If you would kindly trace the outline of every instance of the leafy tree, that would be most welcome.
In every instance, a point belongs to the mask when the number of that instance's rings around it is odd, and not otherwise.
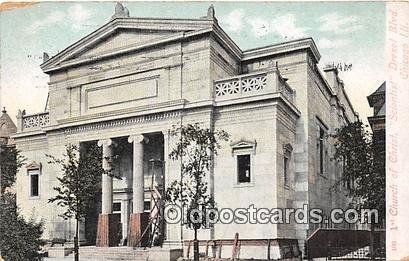
[[[19,168],[23,166],[26,160],[24,156],[21,155],[19,150],[14,147],[5,146],[0,149],[0,153],[1,181],[1,194],[3,194],[6,188],[12,187],[16,180],[16,174]]]
[[[45,155],[50,159],[49,163],[61,166],[62,176],[57,178],[59,182],[59,186],[54,188],[58,195],[49,199],[49,203],[55,203],[65,210],[60,216],[65,219],[75,218],[76,222],[76,229],[74,241],[74,256],[76,261],[79,260],[78,246],[79,226],[79,222],[84,220],[88,213],[88,209],[94,202],[95,196],[100,193],[100,182],[101,174],[105,172],[102,167],[102,153],[100,148],[94,144],[87,147],[83,146],[80,150],[76,145],[66,145],[66,153],[63,160],[50,155]]]
[[[372,138],[372,134],[365,128],[366,126],[360,121],[356,121],[345,126],[337,130],[333,137],[335,140],[335,150],[334,159],[342,163],[343,167],[343,174],[336,185],[344,185],[352,198],[354,207],[359,208],[369,208],[378,210],[380,220],[385,219],[385,157],[384,153],[376,153],[376,145]]]
[[[26,261],[39,260],[41,247],[44,243],[41,239],[43,231],[43,221],[36,222],[33,215],[27,222],[19,213],[18,206],[17,208],[15,195],[9,192],[6,192],[6,188],[12,187],[16,180],[16,175],[20,167],[23,166],[26,159],[21,155],[19,150],[14,147],[2,146],[0,154],[1,180],[0,207],[0,249],[1,255],[5,260],[12,261]]]
[[[27,261],[40,260],[40,251],[44,243],[41,239],[43,231],[43,221],[37,222],[33,215],[27,222],[19,213],[14,194],[7,192],[2,194],[0,200],[0,244],[1,256],[8,261]]]
[[[166,201],[171,203],[180,205],[186,211],[188,219],[184,222],[186,227],[194,230],[194,261],[199,260],[199,247],[197,239],[197,230],[207,227],[206,221],[206,210],[216,208],[213,196],[208,193],[208,185],[205,179],[210,170],[214,155],[216,155],[220,146],[219,141],[228,141],[229,135],[224,131],[216,131],[200,128],[198,124],[190,125],[175,128],[171,133],[172,136],[180,135],[180,140],[169,154],[169,158],[173,160],[181,160],[181,175],[182,177],[180,181],[176,180],[172,182],[166,192]]]
[[[351,205],[357,209],[376,209],[378,212],[378,224],[382,224],[386,214],[385,205],[385,187],[386,183],[385,168],[385,154],[384,150],[379,150],[379,144],[372,138],[372,134],[368,131],[361,121],[356,121],[338,129],[334,136],[335,140],[335,154],[333,158],[343,163],[343,174],[336,185],[342,184],[346,187],[349,194],[353,199]],[[370,252],[371,258],[373,261],[375,257],[374,248],[374,227],[378,225],[372,220],[367,220],[371,222],[370,245]]]

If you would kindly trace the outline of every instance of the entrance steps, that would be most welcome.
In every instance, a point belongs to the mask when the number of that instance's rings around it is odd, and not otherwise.
[[[173,249],[157,247],[149,248],[143,249],[145,248],[119,247],[104,247],[88,246],[84,246],[79,248],[79,256],[81,261],[163,261],[167,260],[171,261],[175,261],[182,256],[182,249]],[[73,252],[69,256],[73,261]]]
[[[79,248],[79,255],[81,259],[92,261],[132,261],[144,261],[149,260],[149,251],[142,249],[134,249],[130,247],[104,247],[87,246]]]

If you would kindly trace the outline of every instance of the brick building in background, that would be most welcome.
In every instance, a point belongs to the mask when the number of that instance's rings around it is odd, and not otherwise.
[[[385,102],[386,82],[383,82],[378,88],[377,90],[367,97],[370,107],[373,108],[373,116],[367,118],[371,127],[374,137],[373,137],[377,147],[378,153],[385,153],[385,123],[386,107]]]
[[[10,117],[7,113],[6,108],[3,108],[2,113],[0,117],[0,152],[4,152],[5,147],[12,147],[16,146],[14,140],[10,137],[15,134],[16,134],[17,130],[16,126]],[[8,190],[12,190],[14,193],[13,188],[8,188]],[[0,170],[0,177],[1,175],[1,168]]]
[[[10,137],[13,135],[17,133],[17,128],[16,126],[8,114],[5,108],[3,108],[2,113],[0,117],[0,146],[13,146],[15,145],[14,140]]]

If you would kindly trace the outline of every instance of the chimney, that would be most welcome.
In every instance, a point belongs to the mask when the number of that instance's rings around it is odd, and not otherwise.
[[[332,64],[327,64],[323,69],[323,70],[325,74],[325,78],[335,93],[338,93],[340,84],[341,84],[341,81],[338,76],[338,69]]]

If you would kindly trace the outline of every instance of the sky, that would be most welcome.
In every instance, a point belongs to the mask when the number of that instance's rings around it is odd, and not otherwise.
[[[219,24],[243,50],[273,44],[304,37],[312,37],[317,45],[322,57],[318,67],[322,68],[328,63],[352,65],[347,71],[340,71],[340,76],[345,84],[345,88],[354,107],[361,119],[365,119],[373,113],[368,104],[366,97],[378,88],[385,79],[385,34],[385,2],[213,2]],[[14,122],[18,109],[26,109],[28,114],[44,111],[48,90],[48,76],[41,71],[40,67],[43,51],[52,56],[108,22],[114,12],[115,2],[43,2],[13,9],[0,11],[0,106],[5,106]],[[128,8],[132,17],[198,18],[206,15],[210,2],[125,2],[124,6]]]

